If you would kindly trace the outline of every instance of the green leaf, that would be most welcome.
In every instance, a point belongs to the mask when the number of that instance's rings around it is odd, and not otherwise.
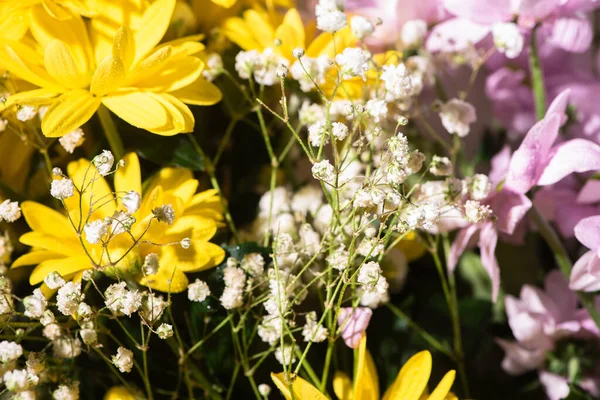
[[[190,169],[194,171],[203,171],[205,167],[203,158],[196,152],[190,144],[189,140],[185,135],[181,135],[174,137],[163,137],[155,135],[148,135],[140,143],[137,148],[138,155],[142,158],[157,164],[166,165],[177,166]]]

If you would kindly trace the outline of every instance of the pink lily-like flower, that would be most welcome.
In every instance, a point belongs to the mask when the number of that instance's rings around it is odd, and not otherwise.
[[[341,327],[341,334],[347,346],[354,349],[359,348],[360,341],[368,326],[372,315],[372,309],[365,307],[358,307],[356,308],[349,307],[345,308],[340,308],[338,315],[338,323]]]
[[[585,139],[575,139],[556,144],[560,127],[566,120],[565,112],[570,91],[566,90],[559,94],[549,107],[545,117],[534,125],[529,131],[520,146],[511,156],[508,148],[503,149],[492,161],[492,169],[489,180],[500,190],[493,191],[485,201],[492,209],[498,221],[486,221],[461,229],[451,247],[448,263],[449,271],[454,270],[462,253],[477,242],[481,252],[481,260],[492,281],[492,300],[496,300],[500,284],[500,276],[498,264],[494,254],[498,238],[498,231],[512,236],[517,226],[530,208],[532,204],[526,194],[532,187],[551,185],[573,173],[600,170],[600,146]]]
[[[575,236],[580,242],[590,250],[583,255],[579,259],[575,264],[570,276],[570,288],[574,290],[592,292],[600,290],[600,215],[582,219],[575,227]]]
[[[520,375],[532,370],[539,370],[539,375],[548,395],[552,399],[563,398],[558,394],[568,393],[568,380],[562,376],[554,374],[544,369],[547,352],[554,350],[557,342],[565,338],[591,339],[596,340],[598,331],[586,310],[579,308],[577,298],[574,292],[570,290],[567,281],[559,270],[554,270],[545,277],[544,290],[533,286],[524,285],[521,290],[520,297],[506,296],[505,303],[508,321],[517,342],[500,339],[496,339],[497,343],[505,350],[505,357],[501,365],[507,373],[513,375]],[[585,376],[578,384],[591,394],[598,393],[597,376]]]
[[[577,52],[582,52],[588,49],[593,37],[593,29],[590,20],[585,16],[581,15],[581,12],[589,11],[599,6],[594,0],[553,0],[531,1],[505,0],[443,0],[443,6],[455,17],[437,25],[433,30],[427,43],[427,48],[431,51],[461,51],[472,45],[479,43],[490,34],[493,24],[512,21],[517,16],[517,24],[525,30],[529,30],[538,23],[544,23],[544,33],[553,44],[568,51]]]

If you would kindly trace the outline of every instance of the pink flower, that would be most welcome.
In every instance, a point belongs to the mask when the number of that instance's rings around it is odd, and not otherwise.
[[[600,290],[600,215],[590,217],[583,219],[574,228],[576,238],[585,246],[590,249],[576,262],[571,273],[570,282],[570,289],[589,292]]]
[[[362,307],[353,308],[350,307],[346,308],[340,308],[338,315],[338,323],[342,330],[341,334],[347,346],[354,349],[358,348],[360,341],[368,326],[372,315],[372,311],[370,308]]]
[[[518,24],[521,28],[529,30],[539,23],[544,23],[543,30],[553,44],[570,52],[582,52],[588,49],[594,36],[592,26],[588,18],[574,13],[584,11],[588,11],[599,6],[592,0],[581,1],[577,0],[566,1],[556,0],[526,1],[502,0],[443,0],[443,6],[456,17],[439,24],[434,28],[427,43],[427,48],[431,51],[463,51],[469,46],[478,43],[488,36],[494,24],[511,21],[516,14]]]
[[[518,149],[510,157],[510,150],[506,147],[492,161],[492,170],[489,176],[495,188],[500,183],[501,191],[493,191],[485,202],[490,205],[497,219],[495,224],[489,221],[466,227],[459,232],[451,247],[448,263],[450,271],[454,270],[461,254],[476,242],[481,251],[481,260],[492,281],[492,298],[495,302],[499,290],[500,276],[498,265],[494,254],[498,238],[498,231],[512,236],[517,226],[532,205],[526,194],[532,187],[551,185],[575,172],[584,172],[600,169],[600,146],[585,139],[574,139],[555,145],[560,127],[566,120],[565,110],[568,102],[569,90],[565,90],[556,97],[547,110],[546,116],[531,128]],[[593,265],[598,271],[600,278],[600,262]],[[597,287],[600,289],[600,279]],[[502,181],[501,176],[507,177]]]

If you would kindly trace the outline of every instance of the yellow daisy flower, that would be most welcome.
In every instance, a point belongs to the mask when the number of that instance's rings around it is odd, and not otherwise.
[[[356,38],[352,34],[349,27],[345,27],[334,35],[330,33],[323,33],[308,43],[303,22],[298,11],[293,8],[288,10],[280,23],[278,16],[274,17],[272,13],[258,9],[251,9],[244,12],[242,17],[235,17],[227,19],[223,26],[223,33],[233,42],[245,50],[255,50],[262,51],[267,48],[272,48],[281,56],[293,62],[294,58],[291,52],[297,47],[306,49],[305,54],[309,57],[315,57],[326,55],[333,59],[335,55],[335,50],[340,51],[356,42]]]
[[[75,15],[93,16],[95,11],[82,1],[74,0],[0,0],[0,35],[4,38],[18,40],[22,38],[27,32],[31,23],[30,14],[31,9],[35,7],[41,8],[51,17],[60,20],[66,20]]]
[[[78,188],[85,188],[82,197],[77,194],[64,200],[69,217],[39,203],[28,201],[21,203],[22,212],[32,231],[21,236],[20,242],[32,247],[31,252],[22,256],[13,263],[13,268],[29,265],[37,265],[30,277],[30,284],[39,284],[49,273],[56,271],[66,279],[80,280],[84,271],[96,265],[107,266],[103,271],[108,275],[130,275],[141,283],[159,291],[181,292],[187,288],[188,282],[185,272],[195,272],[214,267],[223,260],[225,253],[220,247],[208,242],[222,224],[222,211],[218,195],[213,189],[196,194],[198,184],[190,170],[181,168],[163,168],[147,183],[140,207],[134,215],[137,221],[131,227],[131,236],[125,233],[112,237],[104,251],[101,243],[92,245],[85,240],[85,231],[79,236],[76,228],[88,222],[109,217],[124,207],[115,199],[132,190],[142,194],[142,184],[139,161],[136,154],[130,153],[124,157],[125,167],[119,168],[114,176],[114,192],[104,178],[95,172],[95,167],[84,159],[70,163],[66,171]],[[165,204],[171,204],[175,213],[175,222],[169,226],[152,220],[152,209]],[[155,275],[145,276],[140,271],[145,256],[155,252],[159,258],[159,269]],[[180,242],[185,238],[191,238],[191,246],[186,250],[179,245],[166,245]]]
[[[451,370],[444,376],[433,392],[429,393],[427,387],[431,372],[432,364],[431,354],[427,351],[422,351],[411,357],[401,369],[392,385],[385,393],[381,400],[456,400],[456,397],[450,391],[455,378],[455,371]],[[377,371],[373,360],[366,347],[366,335],[363,335],[358,350],[358,357],[354,382],[345,374],[341,372],[336,373],[333,384],[336,395],[340,400],[378,400],[380,395]],[[328,398],[312,385],[300,377],[296,377],[291,385],[286,383],[284,373],[271,374],[272,379],[287,400],[292,398],[292,391],[296,400],[325,400]]]
[[[130,124],[160,135],[172,135],[193,130],[194,117],[186,104],[209,105],[220,101],[221,94],[218,88],[201,76],[205,64],[196,55],[204,49],[203,45],[195,41],[199,37],[189,37],[158,45],[168,28],[175,5],[175,0],[158,0],[149,5],[135,24],[136,30],[124,24],[127,15],[121,1],[105,10],[88,27],[79,15],[63,21],[52,18],[40,7],[31,8],[31,33],[37,42],[35,46],[8,39],[0,40],[0,67],[40,88],[19,93],[8,98],[5,106],[16,104],[50,104],[42,122],[42,132],[49,137],[61,137],[86,123],[102,104]],[[110,26],[100,29],[101,21],[116,21],[121,25],[113,36],[104,36],[112,33]],[[110,20],[102,19],[107,15],[113,16]],[[104,45],[111,40],[110,48]]]

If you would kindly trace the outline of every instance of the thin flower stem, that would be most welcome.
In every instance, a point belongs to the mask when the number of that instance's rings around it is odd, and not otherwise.
[[[331,361],[333,353],[333,350],[335,342],[331,337],[328,341],[328,348],[326,354],[323,372],[322,375],[319,387],[320,391],[323,392],[326,390],[327,382],[330,366]]]
[[[428,343],[434,348],[447,356],[455,361],[455,356],[447,347],[432,336],[415,322],[407,315],[397,307],[390,303],[385,304],[390,310],[395,315],[406,323],[412,329],[418,334]]]
[[[203,159],[205,170],[209,176],[210,181],[214,189],[216,190],[220,200],[221,205],[224,211],[225,218],[229,228],[237,243],[240,241],[236,227],[232,217],[229,210],[227,203],[224,198],[223,194],[215,174],[215,169],[210,158],[207,155],[197,141],[193,134],[189,134],[188,136],[192,145],[196,151]]]
[[[529,212],[529,216],[537,227],[539,232],[542,236],[552,251],[554,255],[556,262],[567,280],[570,278],[572,268],[572,264],[568,254],[559,237],[548,221],[539,213],[539,212],[534,205]],[[600,314],[594,305],[593,296],[583,292],[576,292],[579,299],[582,304],[587,310],[590,316],[598,327],[600,330]]]
[[[531,79],[534,97],[537,120],[541,120],[544,116],[546,111],[546,103],[547,101],[544,82],[543,72],[540,61],[536,38],[537,29],[537,25],[531,32],[530,43],[529,61],[531,73]]]
[[[101,104],[97,111],[98,116],[103,129],[107,140],[115,158],[118,160],[122,159],[125,153],[124,145],[120,136],[116,128],[116,127],[109,110],[105,106]]]

